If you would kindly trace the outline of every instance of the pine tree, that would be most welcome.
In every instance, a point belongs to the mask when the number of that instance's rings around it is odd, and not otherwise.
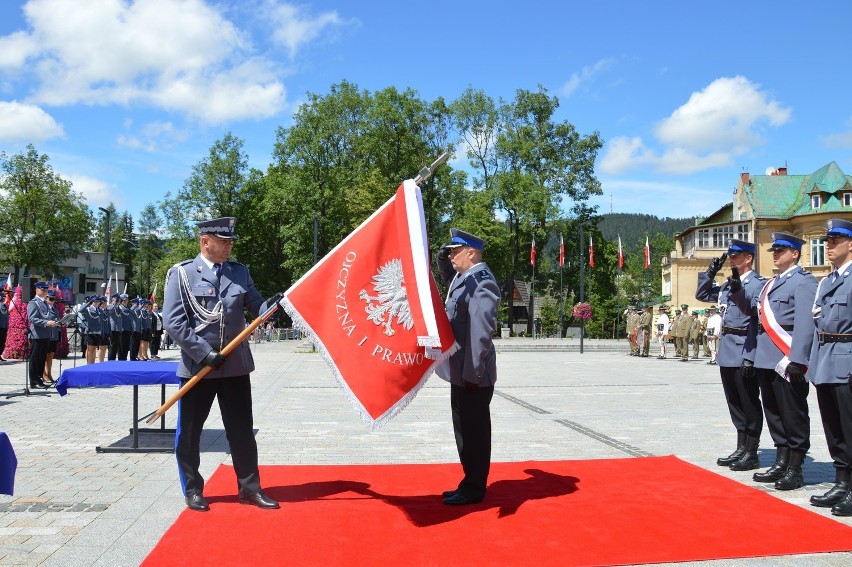
[[[15,290],[12,308],[10,309],[9,326],[6,345],[3,353],[3,357],[9,359],[13,359],[28,360],[30,353],[30,345],[27,338],[28,330],[27,304],[22,301],[22,288],[19,284]]]

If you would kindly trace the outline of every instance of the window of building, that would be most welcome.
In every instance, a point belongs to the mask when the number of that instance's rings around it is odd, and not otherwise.
[[[811,203],[812,209],[819,209],[821,205],[821,195],[817,194],[815,194],[811,196]]]
[[[811,266],[825,266],[825,243],[818,238],[810,239],[810,254]]]
[[[97,286],[98,282],[96,281],[86,281],[86,293],[93,293],[97,291]]]
[[[723,227],[719,227],[713,228],[713,248],[723,248],[727,247],[727,240],[734,237],[734,226],[725,226]]]
[[[743,240],[750,240],[749,236],[750,232],[750,224],[739,224],[737,227],[737,238]]]
[[[843,205],[847,207],[848,207],[852,206],[852,192],[846,192],[844,193],[843,194]]]
[[[697,231],[697,248],[709,248],[710,237],[710,233],[709,229],[702,229]]]

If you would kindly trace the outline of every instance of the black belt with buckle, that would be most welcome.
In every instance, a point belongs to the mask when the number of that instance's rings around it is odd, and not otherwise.
[[[794,327],[793,325],[779,325],[781,328],[789,332],[793,331]],[[758,333],[764,333],[766,332],[762,323],[758,323]]]
[[[848,333],[844,334],[824,333],[818,333],[819,344],[834,343],[843,343],[852,342],[852,334]]]
[[[748,332],[747,328],[738,328],[723,326],[722,329],[722,334],[728,334],[740,336],[747,336]]]

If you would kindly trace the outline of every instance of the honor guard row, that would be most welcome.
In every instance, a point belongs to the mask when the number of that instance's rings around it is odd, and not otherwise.
[[[775,461],[769,469],[753,474],[754,481],[772,483],[777,490],[792,490],[804,486],[803,462],[810,445],[810,423],[807,399],[810,383],[815,385],[825,436],[836,472],[835,484],[827,493],[810,497],[814,506],[830,507],[835,515],[852,517],[852,492],[849,485],[852,468],[852,390],[850,384],[852,369],[852,280],[852,223],[842,219],[830,219],[822,239],[826,244],[826,256],[835,270],[818,284],[814,276],[799,266],[804,239],[782,232],[773,233],[770,249],[777,275],[769,280],[752,270],[756,249],[754,244],[740,239],[729,239],[727,252],[711,262],[706,271],[698,275],[697,300],[717,303],[720,315],[710,315],[707,324],[707,337],[720,335],[718,354],[714,359],[718,364],[731,419],[737,434],[737,446],[734,452],[716,461],[736,472],[759,468],[758,450],[764,415],[776,452]],[[731,268],[731,276],[719,286],[714,279],[727,259]]]

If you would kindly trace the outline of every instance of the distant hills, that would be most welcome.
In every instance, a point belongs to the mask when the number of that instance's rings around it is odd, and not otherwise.
[[[644,241],[645,235],[652,236],[660,233],[669,238],[696,224],[697,217],[679,218],[660,218],[656,216],[647,214],[621,213],[608,213],[602,215],[598,227],[605,239],[609,241],[616,241],[619,234],[624,244]]]

